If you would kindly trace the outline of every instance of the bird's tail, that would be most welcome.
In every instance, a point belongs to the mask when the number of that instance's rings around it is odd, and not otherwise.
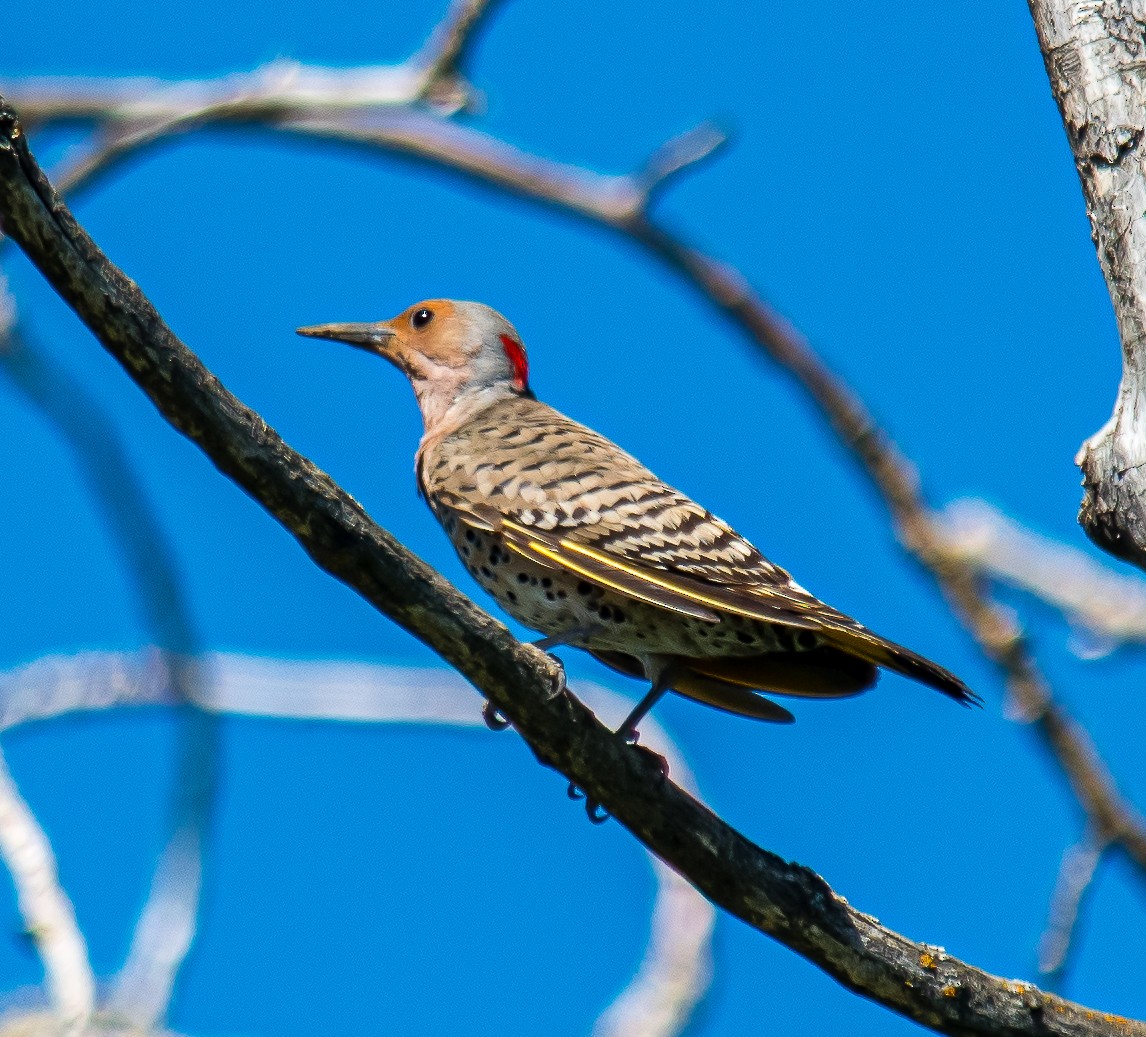
[[[851,655],[870,663],[888,669],[933,688],[965,706],[982,706],[982,699],[953,673],[913,651],[857,625],[856,629],[832,629],[825,631],[821,635],[832,644]]]

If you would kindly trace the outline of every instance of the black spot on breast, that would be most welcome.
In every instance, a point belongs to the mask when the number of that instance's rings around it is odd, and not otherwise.
[[[524,584],[529,582],[529,578],[528,574],[524,572],[520,572],[517,576],[518,582]]]
[[[612,618],[612,611],[608,605],[602,605],[598,612],[599,618],[605,621],[610,621]]]
[[[545,596],[548,601],[556,601],[556,595],[551,591],[546,591]]]
[[[548,577],[543,577],[541,580],[541,586],[547,589],[552,587],[552,579]]]
[[[487,578],[492,578],[493,574],[489,567],[485,565],[481,565],[479,570],[481,574]]]
[[[562,600],[566,599],[567,595],[566,590],[558,590],[556,593],[557,598]]]
[[[799,630],[795,637],[796,644],[801,649],[806,650],[810,650],[816,647],[818,639],[812,631],[808,630]]]
[[[592,585],[585,581],[580,581],[577,586],[576,590],[579,595],[585,596],[590,594],[592,590]]]
[[[465,539],[471,544],[475,542],[476,538],[475,532],[471,529],[467,529],[465,535]]]
[[[507,591],[506,595],[509,601],[513,602],[517,602],[517,596],[515,592],[511,591]]]
[[[753,642],[754,638],[743,630],[737,632],[736,637],[739,642],[746,645]]]

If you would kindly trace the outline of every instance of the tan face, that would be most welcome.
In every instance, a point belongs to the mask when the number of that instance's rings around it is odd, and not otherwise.
[[[317,325],[298,329],[299,334],[345,342],[388,359],[413,379],[434,378],[434,369],[458,369],[472,362],[475,343],[466,341],[467,324],[451,300],[433,299],[417,303],[390,320],[374,323],[350,323]]]

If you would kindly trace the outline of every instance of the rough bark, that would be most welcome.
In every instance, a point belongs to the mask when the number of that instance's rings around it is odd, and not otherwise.
[[[1083,472],[1084,495],[1078,519],[1091,539],[1113,554],[1146,569],[1146,219],[1146,153],[1142,148],[1146,122],[1146,5],[1142,0],[1102,0],[1085,4],[1063,0],[1029,0],[1053,93],[1058,103],[1081,182],[1098,257],[1112,299],[1123,353],[1122,380],[1110,420],[1082,445],[1076,459]]]

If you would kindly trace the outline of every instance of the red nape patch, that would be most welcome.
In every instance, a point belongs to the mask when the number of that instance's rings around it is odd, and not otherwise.
[[[503,350],[513,369],[514,375],[514,384],[519,390],[524,391],[528,389],[528,362],[523,347],[509,335],[500,335],[500,340],[503,346]]]

